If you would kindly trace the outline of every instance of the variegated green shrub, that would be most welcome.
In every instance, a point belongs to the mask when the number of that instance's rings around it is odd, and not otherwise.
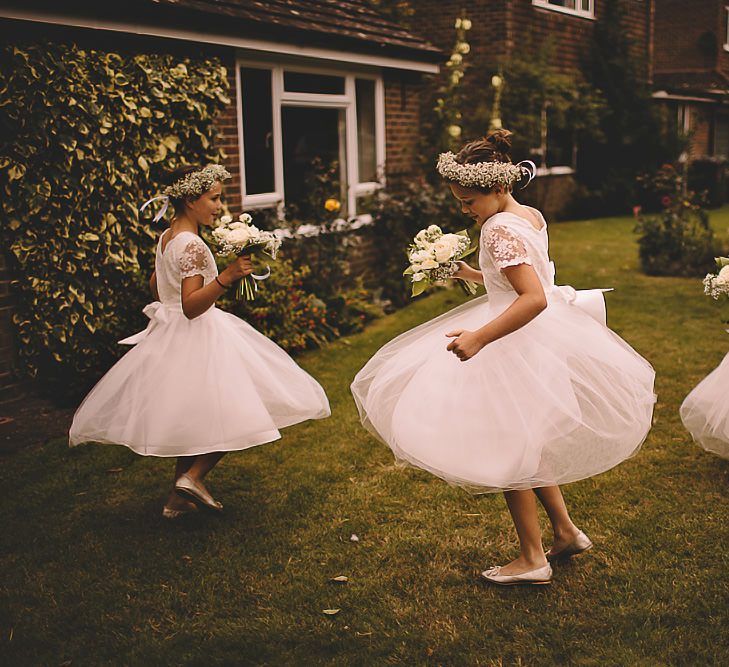
[[[21,360],[27,372],[48,387],[80,388],[97,377],[120,352],[115,341],[135,327],[144,325],[138,310],[145,300],[146,282],[152,267],[155,230],[137,214],[139,203],[159,191],[164,171],[183,163],[219,161],[221,153],[213,146],[213,118],[228,103],[226,70],[217,61],[156,54],[123,55],[61,43],[18,43],[0,47],[0,186],[3,198],[0,238],[17,280],[14,286],[17,304],[15,317]]]

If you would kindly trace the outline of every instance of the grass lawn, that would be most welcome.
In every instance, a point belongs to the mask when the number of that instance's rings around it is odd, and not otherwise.
[[[360,428],[348,385],[356,372],[378,347],[400,332],[455,305],[463,298],[454,290],[439,292],[373,324],[364,332],[298,359],[322,383],[331,399],[333,418],[289,428],[280,442],[226,457],[210,478],[210,486],[227,507],[221,517],[198,516],[170,525],[158,515],[172,473],[170,461],[138,457],[122,447],[87,446],[69,450],[61,439],[6,459],[1,470],[3,535],[0,551],[0,661],[7,665],[319,664],[492,665],[512,664],[649,665],[729,664],[729,463],[695,447],[681,426],[677,408],[687,392],[722,359],[729,345],[715,309],[697,279],[649,278],[639,273],[632,219],[617,218],[555,224],[549,232],[559,282],[581,287],[616,287],[608,297],[609,324],[656,367],[658,400],[654,429],[639,455],[608,473],[563,488],[575,520],[596,542],[593,552],[557,568],[551,587],[501,589],[480,584],[477,572],[515,557],[517,541],[501,495],[473,497],[425,473],[395,468],[390,451]],[[725,241],[729,227],[729,207],[712,214],[712,222]],[[330,581],[346,574],[348,583]]]

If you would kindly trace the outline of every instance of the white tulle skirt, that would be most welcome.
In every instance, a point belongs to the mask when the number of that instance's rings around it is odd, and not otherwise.
[[[721,363],[690,392],[681,405],[680,414],[684,425],[693,437],[703,448],[729,460],[729,354],[727,354]]]
[[[653,388],[655,374],[651,366],[623,340],[584,311],[560,298],[549,298],[549,307],[524,327],[482,349],[476,356],[464,363],[445,349],[449,341],[445,334],[454,329],[476,330],[506,309],[516,296],[512,293],[491,297],[483,296],[400,335],[378,351],[358,373],[351,387],[364,426],[392,449],[398,461],[416,466],[475,493],[532,488],[571,482],[604,472],[636,453],[650,430],[655,399]]]
[[[193,320],[186,319],[180,308],[155,302],[144,309],[151,319],[148,329],[122,342],[137,344],[110,369],[86,397],[75,414],[69,436],[70,445],[88,442],[125,445],[140,454],[164,457],[186,456],[216,451],[241,450],[280,438],[279,429],[306,420],[330,416],[328,400],[321,386],[292,360],[283,350],[244,321],[214,307]]]

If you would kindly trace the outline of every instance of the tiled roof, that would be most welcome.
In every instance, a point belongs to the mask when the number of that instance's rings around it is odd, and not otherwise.
[[[204,23],[199,23],[198,28],[214,23],[230,30],[242,29],[250,36],[252,29],[263,38],[283,38],[321,46],[346,46],[354,50],[409,57],[434,63],[443,59],[443,53],[424,39],[378,13],[366,0],[148,0],[148,2],[166,10],[165,14],[186,23],[195,16],[205,15]]]

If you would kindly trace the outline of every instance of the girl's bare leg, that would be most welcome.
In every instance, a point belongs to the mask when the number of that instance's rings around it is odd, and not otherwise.
[[[554,538],[552,547],[555,551],[559,551],[573,541],[579,533],[579,530],[572,521],[570,517],[563,496],[558,485],[533,489],[536,495],[547,513],[553,530]]]
[[[543,567],[547,564],[541,540],[541,531],[538,518],[535,493],[531,490],[505,491],[504,496],[516,529],[520,544],[520,554],[518,558],[501,568],[500,573],[506,575],[519,574]]]
[[[222,459],[226,452],[212,452],[200,455],[195,457],[193,462],[186,472],[193,480],[199,484],[201,484],[204,478],[215,466]]]

